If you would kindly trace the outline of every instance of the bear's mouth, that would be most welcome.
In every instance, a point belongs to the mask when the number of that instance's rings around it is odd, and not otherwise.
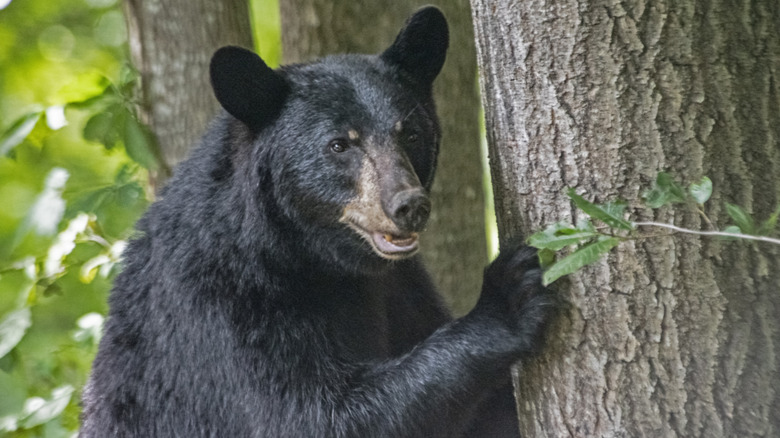
[[[388,233],[374,232],[371,236],[372,245],[381,255],[404,256],[409,256],[415,253],[419,247],[418,242],[419,234],[414,232],[400,235]]]
[[[370,231],[351,220],[344,221],[367,241],[371,244],[372,248],[376,254],[386,259],[393,260],[397,260],[409,257],[415,254],[419,249],[419,234],[415,232],[403,232],[395,231],[391,232],[377,231]]]

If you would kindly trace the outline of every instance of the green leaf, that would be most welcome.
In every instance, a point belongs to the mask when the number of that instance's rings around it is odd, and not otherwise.
[[[85,99],[78,101],[74,101],[67,103],[66,108],[84,110],[96,110],[110,105],[114,105],[122,102],[122,99],[118,96],[115,88],[107,78],[103,77],[97,85],[103,87],[103,91]]]
[[[609,215],[615,218],[622,219],[624,215],[627,204],[621,201],[616,201],[612,202],[609,202],[603,206],[604,211]]]
[[[106,149],[112,149],[116,144],[119,139],[119,135],[117,127],[117,121],[114,112],[109,110],[95,114],[89,119],[85,125],[83,135],[86,140],[102,143]]]
[[[37,111],[26,114],[18,119],[0,136],[0,156],[5,156],[15,147],[19,144],[31,133],[43,114],[43,111]]]
[[[577,221],[577,229],[583,231],[596,232],[596,230],[594,226],[591,221],[587,218],[582,218]]]
[[[712,181],[708,177],[704,176],[702,179],[697,182],[692,183],[689,187],[689,193],[694,200],[695,200],[697,204],[704,204],[711,196],[713,188]]]
[[[585,240],[589,240],[600,235],[593,231],[584,231],[573,228],[571,225],[564,222],[559,222],[550,225],[544,231],[533,234],[527,240],[528,245],[541,249],[547,249],[555,251],[571,245],[578,244]]]
[[[724,232],[734,234],[743,234],[739,227],[735,225],[730,225],[732,226],[728,226],[722,231]],[[730,240],[739,239],[736,237],[726,236],[722,236],[723,241],[724,240]]]
[[[4,356],[9,352],[20,342],[28,328],[31,326],[31,313],[29,307],[25,307],[8,313],[0,323],[0,357]]]
[[[138,79],[139,75],[138,71],[134,69],[131,65],[126,64],[121,67],[120,73],[120,80],[118,86],[122,93],[128,96],[132,95]]]
[[[666,193],[661,190],[657,188],[653,188],[644,192],[642,196],[645,201],[647,207],[655,209],[667,204],[670,200]]]
[[[670,198],[672,202],[684,202],[686,197],[685,192],[680,184],[675,181],[670,174],[664,172],[660,172],[657,176],[656,183],[660,189],[664,190],[668,193]]]
[[[153,151],[153,141],[151,136],[144,127],[136,120],[134,116],[128,114],[125,118],[124,122],[123,139],[128,155],[135,161],[147,169],[156,169],[158,166],[158,161]]]
[[[80,101],[76,101],[67,103],[66,107],[70,109],[74,109],[85,110],[92,109],[104,104],[108,100],[106,95],[104,91],[104,93],[96,95]]]
[[[548,249],[540,249],[537,253],[539,260],[540,266],[544,269],[552,265],[555,261],[555,251]]]
[[[609,203],[605,206],[594,204],[586,200],[581,196],[576,194],[575,190],[570,188],[567,193],[574,203],[579,208],[592,218],[598,219],[613,228],[628,230],[633,230],[633,225],[622,217],[625,207],[625,203],[619,202]]]
[[[751,216],[740,207],[734,204],[726,203],[726,210],[728,214],[733,220],[735,225],[738,226],[742,233],[749,234],[754,234],[755,229],[754,222]]]
[[[67,210],[70,215],[76,214],[79,212],[94,212],[98,210],[109,197],[113,194],[115,189],[112,185],[108,187],[103,187],[82,193],[75,197],[68,203]]]
[[[143,199],[144,193],[143,188],[136,182],[131,182],[119,187],[118,188],[116,193],[118,202],[125,206],[130,207],[136,205],[139,201]]]
[[[758,231],[758,235],[770,235],[775,229],[777,225],[778,219],[780,216],[780,204],[776,209],[770,217],[762,223]]]
[[[651,208],[658,208],[665,205],[673,203],[680,203],[685,201],[685,193],[681,186],[666,172],[659,172],[651,189],[644,192],[643,197],[647,206]]]
[[[115,176],[114,180],[114,184],[118,186],[124,185],[133,181],[138,168],[138,166],[127,163],[122,166],[119,170]]]
[[[561,277],[572,273],[589,264],[596,262],[604,255],[621,242],[621,239],[613,237],[597,241],[582,247],[571,254],[556,262],[545,271],[543,275],[543,284],[548,285]]]

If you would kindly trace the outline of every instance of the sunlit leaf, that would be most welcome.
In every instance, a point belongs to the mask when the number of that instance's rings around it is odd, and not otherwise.
[[[704,204],[711,196],[713,188],[712,181],[708,177],[704,176],[702,179],[697,182],[692,183],[689,187],[689,192],[691,196],[696,202],[698,204]]]
[[[107,263],[111,263],[111,260],[108,255],[104,254],[100,254],[83,263],[79,273],[80,280],[84,283],[91,283],[94,279],[98,272],[99,268]]]
[[[118,240],[112,244],[109,250],[109,255],[113,261],[119,261],[123,253],[127,246],[127,240]]]
[[[111,105],[121,104],[122,100],[121,97],[117,95],[117,92],[115,88],[107,78],[102,77],[97,85],[103,89],[100,93],[93,95],[82,100],[70,102],[66,105],[67,108],[78,109],[86,109],[99,110]]]
[[[67,125],[68,123],[65,114],[63,106],[51,106],[45,109],[45,113],[46,123],[49,128],[53,130],[58,130]]]
[[[4,356],[9,352],[20,342],[31,323],[31,313],[29,308],[25,307],[11,312],[6,315],[0,323],[0,357]]]
[[[19,144],[30,134],[41,117],[43,113],[42,111],[35,111],[25,115],[16,120],[0,137],[0,156],[5,156],[15,147]]]
[[[69,221],[66,229],[59,233],[55,240],[49,248],[43,266],[43,276],[48,277],[61,273],[64,269],[62,261],[75,247],[77,237],[85,231],[88,225],[90,218],[88,214],[82,213],[75,218]]]
[[[26,220],[28,228],[32,229],[40,235],[51,235],[55,233],[65,210],[65,202],[62,197],[62,193],[69,176],[69,172],[62,168],[55,167],[49,173],[46,178],[44,185],[44,189],[38,197],[28,213]]]
[[[50,400],[45,400],[39,397],[33,397],[26,400],[19,422],[19,426],[26,429],[45,423],[59,416],[69,403],[74,390],[72,386],[68,385],[64,385],[53,390]]]
[[[545,271],[543,275],[543,281],[544,285],[548,285],[561,277],[575,272],[581,268],[597,261],[622,241],[618,238],[607,238],[589,244],[578,249],[571,254],[556,262]]]
[[[568,189],[568,196],[572,199],[576,206],[592,218],[600,220],[611,227],[626,230],[633,230],[633,225],[622,217],[625,208],[625,204],[621,202],[616,202],[610,203],[605,206],[595,204],[588,201],[576,193],[574,189]]]
[[[0,432],[12,432],[18,430],[18,424],[16,415],[8,415],[6,416],[0,417]]]
[[[104,319],[103,315],[93,312],[82,316],[77,322],[77,329],[73,334],[73,339],[79,342],[84,342],[91,341],[96,344],[99,343],[102,334],[102,330]]]
[[[726,203],[726,210],[728,214],[734,222],[735,225],[740,229],[742,233],[749,234],[754,234],[755,229],[753,220],[751,216],[740,207],[734,204]]]

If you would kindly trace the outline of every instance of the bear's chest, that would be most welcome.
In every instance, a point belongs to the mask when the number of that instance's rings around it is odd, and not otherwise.
[[[371,291],[361,290],[329,303],[322,316],[326,330],[325,336],[332,343],[333,353],[342,360],[358,362],[369,362],[388,358],[390,350],[390,329],[388,325],[387,308],[384,295]]]

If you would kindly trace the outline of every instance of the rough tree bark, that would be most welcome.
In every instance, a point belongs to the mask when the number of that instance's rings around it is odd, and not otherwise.
[[[662,209],[655,217],[640,208],[640,196],[661,169],[689,182],[707,174],[714,182],[715,192],[706,213],[725,227],[724,201],[741,205],[764,220],[780,201],[780,3],[773,1],[733,2],[728,1],[560,0],[472,0],[500,237],[529,233],[557,220],[573,220],[573,207],[562,192],[569,186],[597,202],[617,198],[632,200],[632,219],[665,221],[692,229],[707,229],[699,215],[683,207]],[[774,245],[704,239],[686,235],[623,243],[605,261],[559,282],[557,289],[573,304],[551,334],[551,345],[542,358],[524,365],[515,380],[524,437],[606,436],[721,437],[779,436],[780,432],[779,356],[780,350],[780,251]]]
[[[126,0],[125,5],[128,24],[130,47],[134,65],[141,73],[142,99],[140,111],[142,121],[147,124],[156,135],[163,161],[163,170],[152,176],[156,186],[160,186],[169,175],[170,169],[185,157],[189,149],[202,133],[218,108],[218,103],[213,97],[209,83],[208,66],[211,56],[218,47],[229,44],[252,47],[252,38],[247,0]]]
[[[481,162],[479,147],[479,101],[476,84],[476,58],[468,0],[443,0],[436,3],[447,16],[450,27],[450,48],[443,72],[436,82],[435,91],[443,132],[436,179],[432,192],[433,210],[428,229],[423,238],[423,256],[440,289],[456,314],[463,314],[474,305],[480,289],[482,270],[487,260]],[[286,63],[302,61],[333,53],[375,53],[389,46],[405,19],[424,3],[414,0],[387,2],[368,0],[334,2],[329,0],[290,0],[281,2],[283,52]]]

